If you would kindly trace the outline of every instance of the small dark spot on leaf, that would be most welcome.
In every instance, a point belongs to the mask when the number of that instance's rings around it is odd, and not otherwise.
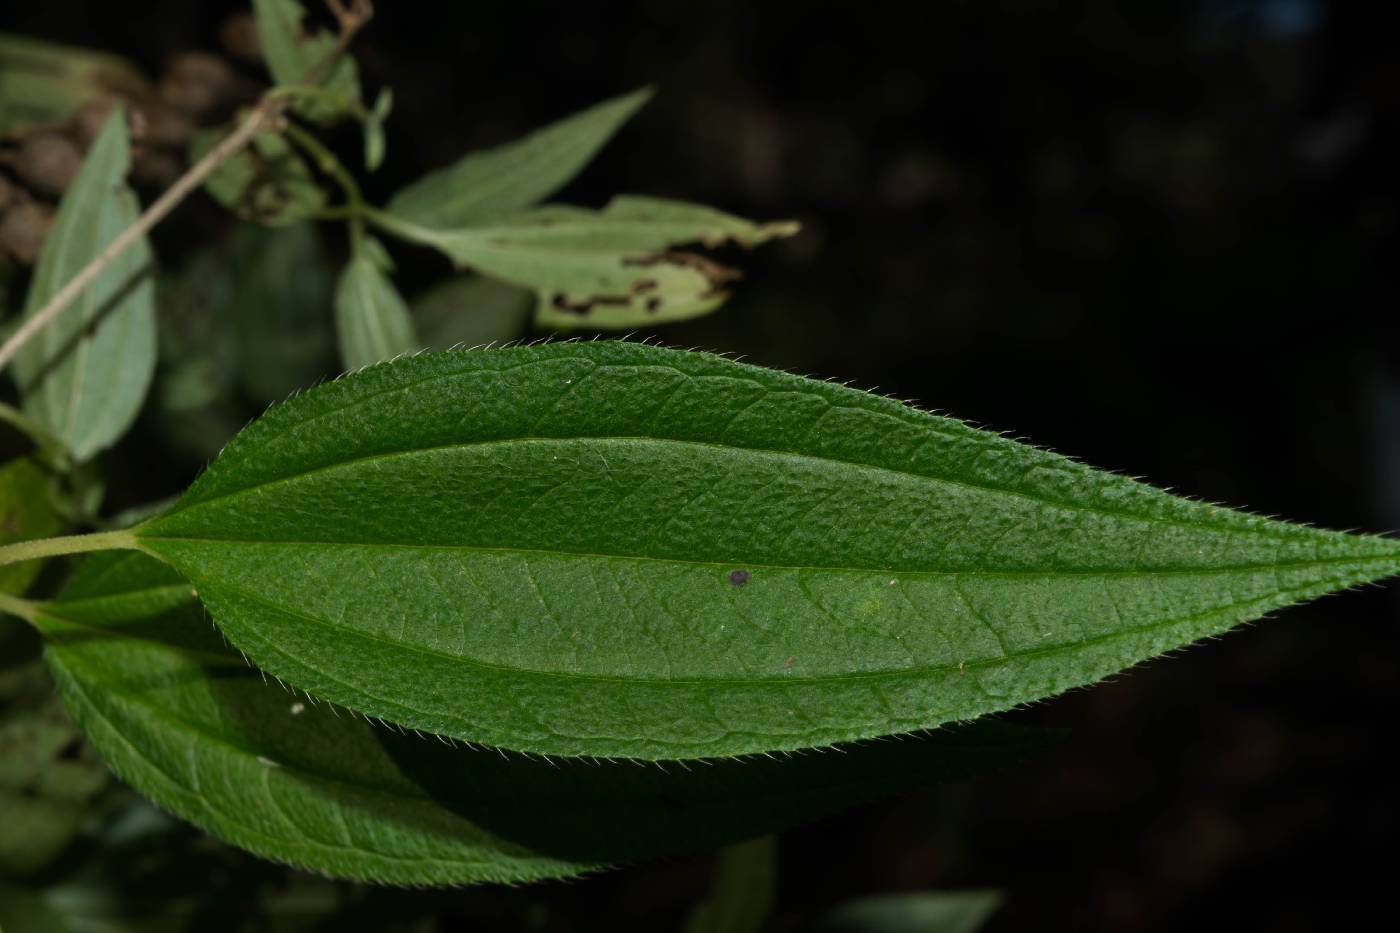
[[[80,756],[83,746],[81,738],[75,737],[66,744],[58,753],[58,759],[70,761],[78,760]]]
[[[731,584],[735,586],[742,586],[746,585],[750,577],[749,571],[741,569],[737,569],[730,572],[728,579]]]
[[[646,310],[650,313],[657,313],[660,309],[663,303],[661,298],[655,296],[648,299],[645,304]]]

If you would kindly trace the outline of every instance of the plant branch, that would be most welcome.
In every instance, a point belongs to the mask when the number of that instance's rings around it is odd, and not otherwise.
[[[0,346],[0,370],[4,369],[23,346],[53,320],[115,260],[163,219],[222,164],[240,151],[262,130],[275,124],[289,105],[289,96],[270,92],[265,94],[239,126],[181,176],[126,229],[58,291],[38,312],[26,319],[21,327]],[[332,65],[346,50],[353,37],[369,20],[373,13],[370,0],[353,0],[348,4],[334,1],[330,4],[340,27],[336,42],[330,52],[310,69],[299,83],[309,86],[317,84]]]

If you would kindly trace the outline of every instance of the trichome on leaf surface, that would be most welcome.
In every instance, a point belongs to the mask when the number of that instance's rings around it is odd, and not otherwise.
[[[540,203],[567,183],[650,94],[637,91],[428,175],[376,209],[316,131],[343,119],[361,123],[368,171],[382,162],[389,94],[366,107],[347,42],[368,18],[368,4],[332,4],[342,31],[305,35],[304,11],[292,0],[258,0],[258,29],[275,83],[229,136],[217,128],[190,139],[195,162],[184,180],[307,254],[317,249],[311,221],[345,224],[350,252],[339,281],[301,286],[333,297],[343,376],[276,404],[233,438],[179,499],[128,517],[102,516],[97,454],[119,440],[143,407],[159,357],[151,251],[138,222],[126,112],[114,103],[65,193],[30,280],[23,325],[5,344],[23,404],[2,414],[35,441],[35,454],[0,467],[0,609],[32,623],[72,720],[120,777],[164,808],[253,853],[338,877],[406,884],[533,880],[743,841],[865,800],[1027,757],[1048,737],[984,717],[1079,687],[1296,602],[1400,573],[1400,541],[1302,527],[1184,498],[881,396],[705,354],[612,340],[424,353],[418,324],[480,311],[515,328],[532,309],[537,327],[633,327],[711,312],[735,274],[683,246],[755,245],[795,232],[792,222],[754,223],[700,205],[621,195],[599,210]],[[390,252],[370,232],[437,249],[473,276],[444,283],[428,313],[398,295]],[[96,550],[61,588],[36,582],[38,560]]]

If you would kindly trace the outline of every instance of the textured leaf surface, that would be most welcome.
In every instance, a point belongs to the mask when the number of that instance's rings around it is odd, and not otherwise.
[[[421,349],[408,308],[393,284],[368,255],[361,254],[351,260],[342,274],[336,294],[336,313],[339,343],[342,363],[348,369],[356,369]]]
[[[270,685],[212,632],[185,582],[169,568],[141,554],[103,554],[89,560],[60,602],[49,605],[42,621],[50,638],[49,659],[71,711],[118,774],[158,803],[207,830],[256,853],[340,876],[410,883],[518,880],[574,873],[591,865],[720,845],[799,822],[830,810],[1024,757],[1046,743],[1042,735],[991,723],[912,741],[876,744],[835,754],[673,772],[575,760],[553,763],[486,750],[451,748],[425,737],[399,734],[307,702]]]
[[[114,443],[134,421],[150,385],[156,361],[156,334],[150,248],[142,237],[107,267],[97,280],[17,354],[14,365],[26,412],[64,444],[77,461],[85,460]],[[124,180],[130,166],[130,152],[124,114],[117,107],[94,143],[63,199],[36,266],[26,305],[26,317],[37,313],[68,281],[138,217],[138,202]]]
[[[280,86],[296,85],[331,52],[336,43],[335,37],[327,31],[308,27],[305,8],[295,0],[254,0],[260,46],[274,80]],[[329,123],[353,112],[361,97],[358,74],[354,59],[343,53],[316,84],[328,95],[323,98],[298,97],[292,106],[295,112],[318,123]]]
[[[397,193],[389,205],[393,213],[422,226],[447,229],[465,227],[502,219],[532,206],[554,194],[583,169],[610,138],[652,95],[647,88],[604,102],[539,130],[513,143],[489,150],[468,154],[454,164],[429,174]]]
[[[516,880],[572,874],[583,867],[550,859],[500,841],[434,803],[392,763],[368,722],[299,700],[265,681],[210,630],[188,584],[169,568],[141,554],[102,554],[88,560],[59,602],[48,604],[39,620],[49,642],[48,657],[67,708],[120,777],[164,807],[216,835],[260,855],[338,876],[410,884],[480,880]]]
[[[1396,573],[1400,543],[1284,524],[1179,497],[871,394],[700,354],[606,341],[425,355],[376,367],[279,404],[238,436],[173,509],[136,530],[139,543],[189,576],[225,634],[266,670],[312,693],[390,721],[486,744],[548,754],[682,758],[800,748],[930,727],[1053,695],[1303,599]]]
[[[0,545],[56,535],[62,530],[63,522],[57,512],[49,491],[49,476],[30,458],[16,458],[0,467]],[[0,567],[0,592],[22,596],[43,566],[43,561],[24,561]]]
[[[714,247],[730,241],[749,247],[796,232],[795,222],[759,224],[699,205],[637,196],[618,196],[600,211],[564,206],[548,206],[490,226],[445,231],[394,228],[409,238],[439,248],[455,262],[500,279],[538,291],[538,322],[549,327],[627,328],[685,319],[710,312],[728,297],[723,287],[736,273],[695,254],[668,252],[670,247],[694,243]]]

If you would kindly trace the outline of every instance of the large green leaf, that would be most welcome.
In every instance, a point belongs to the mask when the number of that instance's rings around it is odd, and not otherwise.
[[[135,542],[184,571],[228,638],[268,671],[309,692],[386,720],[475,742],[547,754],[677,759],[802,748],[932,727],[1060,693],[1294,602],[1400,572],[1400,542],[1285,524],[1186,499],[885,398],[712,356],[614,341],[433,354],[392,362],[310,391],[273,408],[238,436],[171,510],[135,530]]]
[[[511,144],[467,155],[455,163],[427,175],[394,195],[389,210],[413,223],[434,228],[459,228],[503,219],[550,197],[581,171],[601,148],[651,96],[651,89],[643,89],[602,103],[536,131]]]
[[[0,545],[55,535],[62,530],[63,522],[56,509],[49,487],[49,477],[31,458],[16,458],[0,467]],[[41,561],[26,561],[0,567],[0,593],[23,595],[42,567]]]
[[[353,257],[342,273],[336,294],[336,314],[341,360],[346,369],[356,369],[421,349],[406,304],[391,281],[368,254],[362,253]]]
[[[77,461],[87,460],[116,441],[136,418],[150,385],[156,361],[156,331],[150,248],[143,236],[110,263],[91,286],[21,349],[14,362],[26,412],[63,443]],[[35,315],[65,284],[138,218],[138,202],[124,180],[130,166],[130,151],[123,109],[116,108],[91,148],[79,172],[63,198],[53,229],[46,238],[28,294],[25,317]]]
[[[547,327],[631,328],[685,319],[710,312],[728,297],[723,287],[736,273],[695,254],[668,251],[670,247],[694,243],[713,247],[731,241],[750,248],[773,238],[791,235],[799,228],[792,221],[759,224],[699,205],[637,196],[619,196],[600,211],[552,205],[488,226],[441,231],[417,226],[403,226],[391,218],[385,226],[402,236],[440,249],[457,264],[538,291],[538,322]]]
[[[249,666],[208,627],[187,583],[169,568],[141,554],[108,554],[89,559],[60,601],[46,605],[38,622],[49,640],[48,656],[68,708],[119,775],[172,813],[255,853],[339,876],[409,884],[528,879],[577,873],[589,866],[723,844],[793,824],[833,809],[1023,757],[1044,744],[1042,735],[990,724],[913,741],[871,744],[846,753],[670,773],[624,763],[552,762],[480,749],[450,747],[435,740],[374,727],[364,720],[287,694]]]
[[[335,48],[338,39],[327,31],[307,26],[305,8],[296,0],[254,0],[259,40],[269,70],[278,86],[296,86],[315,68],[322,67],[322,74],[316,84],[322,96],[298,96],[293,105],[294,112],[324,125],[362,109],[358,72],[353,58],[342,53],[329,68],[321,65]]]

